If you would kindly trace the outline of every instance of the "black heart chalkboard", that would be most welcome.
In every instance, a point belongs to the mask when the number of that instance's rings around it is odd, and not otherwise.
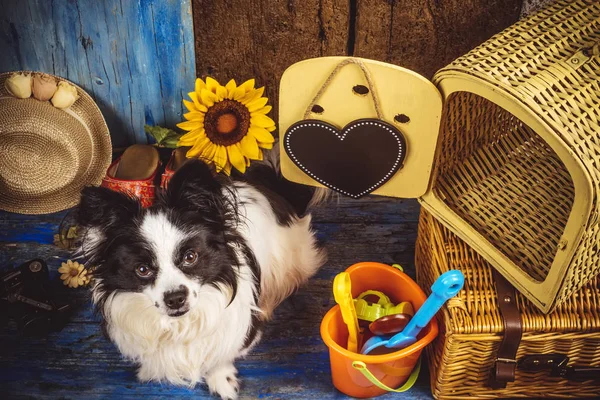
[[[290,126],[284,136],[284,148],[291,160],[304,172],[323,185],[345,195],[355,198],[359,198],[373,191],[385,183],[401,168],[406,152],[405,140],[401,132],[392,125],[378,119],[359,119],[348,124],[341,131],[331,124],[318,120],[302,120]]]

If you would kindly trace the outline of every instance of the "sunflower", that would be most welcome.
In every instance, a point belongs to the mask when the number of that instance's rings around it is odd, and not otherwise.
[[[232,166],[243,173],[252,160],[262,160],[262,149],[272,149],[275,137],[269,132],[275,131],[275,122],[267,116],[273,107],[267,105],[268,99],[263,97],[264,87],[255,89],[255,80],[251,79],[238,86],[233,78],[224,87],[211,77],[207,77],[206,82],[198,78],[195,83],[195,91],[188,94],[192,101],[182,100],[189,112],[183,115],[186,120],[176,126],[188,132],[180,138],[178,145],[191,147],[185,155],[189,158],[198,158],[215,163],[216,172],[224,171],[229,176]]]
[[[58,271],[61,275],[60,277],[64,285],[75,288],[89,284],[91,277],[88,273],[88,270],[84,268],[84,266],[75,261],[68,260],[66,263],[62,263]]]

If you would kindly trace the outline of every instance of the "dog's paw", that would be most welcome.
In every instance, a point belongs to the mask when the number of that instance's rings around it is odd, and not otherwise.
[[[224,400],[233,400],[237,399],[239,390],[239,382],[237,376],[237,371],[233,364],[229,364],[218,368],[211,372],[211,374],[207,376],[206,381],[207,384],[211,393],[219,395]]]

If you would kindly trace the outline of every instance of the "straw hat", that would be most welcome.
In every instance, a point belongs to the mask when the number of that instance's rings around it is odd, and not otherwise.
[[[112,156],[111,141],[106,123],[97,105],[85,91],[75,84],[80,98],[69,108],[65,110],[57,109],[48,101],[42,102],[33,98],[21,99],[12,97],[6,89],[4,83],[11,73],[2,73],[0,77],[0,209],[23,214],[40,214],[56,212],[75,206],[79,201],[81,189],[87,185],[99,185],[110,163]],[[54,77],[60,81],[67,81],[63,78]]]

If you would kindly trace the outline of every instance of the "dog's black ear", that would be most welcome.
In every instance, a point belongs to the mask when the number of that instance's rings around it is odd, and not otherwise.
[[[141,214],[141,205],[139,201],[122,193],[101,187],[85,187],[81,193],[81,200],[77,209],[76,218],[78,224],[84,227],[102,227],[111,225],[117,222],[124,222],[133,218]]]
[[[176,172],[169,182],[166,197],[167,204],[171,207],[187,209],[204,209],[214,203],[216,197],[221,197],[222,184],[218,180],[213,174],[209,166],[200,160],[190,159],[183,164]]]

